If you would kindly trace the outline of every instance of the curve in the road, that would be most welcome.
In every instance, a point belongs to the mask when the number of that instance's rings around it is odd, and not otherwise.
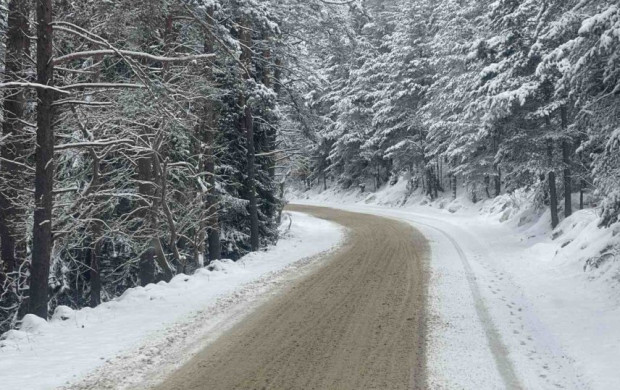
[[[504,343],[484,301],[474,272],[464,250],[454,237],[444,230],[434,225],[422,222],[419,220],[429,218],[423,215],[415,215],[415,219],[410,221],[419,226],[423,226],[435,230],[448,239],[456,251],[463,265],[468,285],[474,301],[474,306],[479,320],[482,325],[496,367],[506,389],[513,390],[518,390],[524,388],[521,383],[515,369],[512,361],[509,356],[508,349]],[[390,215],[385,217],[397,220],[403,220],[395,216]],[[381,208],[376,208],[377,211],[384,212],[385,210]],[[372,206],[367,208],[374,209]]]
[[[462,263],[470,291],[472,295],[477,316],[484,330],[485,335],[498,372],[507,390],[518,390],[524,388],[521,383],[515,369],[512,361],[509,356],[508,349],[504,343],[483,299],[480,290],[476,277],[469,260],[465,252],[455,238],[446,231],[434,225],[419,221],[429,217],[421,215],[415,215],[414,224],[435,230],[448,239],[455,249]],[[393,216],[387,216],[396,220],[401,220],[400,218]],[[377,211],[385,211],[384,209],[378,208]]]
[[[156,389],[162,390],[192,389],[426,389],[425,350],[429,246],[423,235],[407,224],[385,218],[317,207],[293,206],[292,210],[305,212],[340,224],[348,228],[348,241],[319,268],[271,300],[184,365]]]

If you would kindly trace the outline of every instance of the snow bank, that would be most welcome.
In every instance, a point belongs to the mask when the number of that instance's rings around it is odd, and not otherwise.
[[[512,194],[504,194],[496,198],[483,200],[474,204],[463,191],[454,201],[448,194],[433,201],[426,196],[408,188],[408,180],[402,176],[394,185],[385,185],[375,192],[361,191],[357,188],[348,190],[333,188],[323,191],[319,186],[308,190],[293,189],[288,192],[288,198],[292,200],[346,204],[362,204],[415,209],[419,206],[426,206],[463,217],[478,218],[480,222],[487,221],[501,223],[515,230],[531,246],[537,245],[546,239],[550,255],[548,261],[580,267],[584,271],[583,278],[591,280],[603,279],[610,283],[620,284],[620,262],[618,257],[620,249],[620,222],[608,228],[599,228],[600,218],[595,209],[577,210],[570,218],[562,219],[559,226],[553,231],[550,225],[550,212],[547,208],[543,209],[534,207],[533,194],[523,190],[519,190]]]
[[[310,257],[331,249],[339,243],[343,236],[342,229],[335,224],[299,213],[286,213],[282,229],[283,236],[277,245],[265,251],[250,254],[236,262],[225,260],[213,262],[208,269],[201,269],[192,275],[177,275],[168,283],[163,282],[130,289],[118,298],[92,309],[86,308],[76,311],[64,306],[58,307],[49,322],[32,315],[25,316],[19,330],[12,330],[2,335],[0,343],[0,388],[26,390],[51,389],[68,384],[122,355],[124,360],[121,365],[129,366],[131,362],[135,363],[135,370],[143,369],[162,357],[166,349],[174,349],[175,339],[182,338],[184,343],[194,345],[207,336],[212,336],[226,326],[222,322],[234,320],[222,314],[238,310],[233,319],[238,320],[247,308],[243,303],[266,291],[265,286],[271,275],[276,275]],[[118,379],[130,381],[134,372],[130,371],[127,378]],[[106,387],[98,383],[89,388],[102,388]],[[190,323],[194,319],[200,319],[200,324]],[[177,362],[186,356],[175,356]],[[117,383],[106,388],[118,388]],[[199,331],[210,332],[206,336]],[[288,231],[290,217],[292,222]]]

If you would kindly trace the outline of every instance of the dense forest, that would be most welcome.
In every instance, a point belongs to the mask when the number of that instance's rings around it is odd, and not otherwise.
[[[408,178],[411,191],[424,191],[431,199],[464,191],[475,201],[526,188],[541,207],[550,207],[553,227],[577,207],[602,206],[604,226],[616,222],[620,208],[620,104],[620,8],[614,0],[480,0],[365,1],[351,4],[328,42],[311,55],[319,69],[316,84],[306,87],[303,121],[314,141],[296,161],[298,176],[309,185],[348,188],[376,189],[388,183]]]
[[[301,180],[308,185],[375,188],[406,177],[412,191],[421,190],[432,198],[466,189],[473,200],[526,188],[536,193],[536,202],[551,209],[552,225],[588,200],[601,205],[604,226],[618,221],[620,202],[620,7],[612,0],[351,0],[81,0],[0,0],[2,123],[0,148],[0,331],[13,327],[26,312],[44,317],[59,304],[74,307],[94,306],[120,295],[128,288],[173,278],[223,257],[235,259],[276,241],[285,181]]]
[[[285,50],[278,15],[269,5],[259,1],[110,1],[14,0],[2,4],[3,114],[0,159],[0,288],[0,330],[12,327],[25,312],[45,318],[58,304],[78,308],[110,300],[131,287],[171,279],[176,273],[189,272],[222,257],[235,259],[277,240],[277,223],[282,205],[276,175],[277,132],[284,115],[278,107]]]

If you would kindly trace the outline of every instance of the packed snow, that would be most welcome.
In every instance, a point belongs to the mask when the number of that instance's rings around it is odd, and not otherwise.
[[[307,268],[318,255],[335,247],[343,238],[343,229],[332,223],[300,213],[286,212],[281,226],[282,239],[274,246],[265,251],[250,254],[235,262],[228,260],[216,261],[192,275],[177,275],[168,283],[162,282],[128,290],[120,297],[93,309],[87,308],[76,311],[64,306],[58,307],[49,322],[32,315],[25,316],[19,330],[12,330],[3,335],[0,342],[0,389],[38,390],[51,389],[71,385],[76,388],[136,388],[157,380],[158,376],[177,367],[194,352],[205,346],[281,286]]]
[[[620,381],[618,366],[620,359],[620,266],[616,260],[620,239],[620,223],[608,229],[599,228],[600,219],[595,209],[580,210],[561,222],[555,230],[551,230],[548,211],[536,210],[525,191],[474,204],[463,195],[454,201],[444,198],[433,202],[407,190],[405,179],[394,185],[384,187],[376,192],[326,190],[293,191],[288,195],[292,202],[327,206],[401,219],[418,228],[430,240],[433,254],[431,264],[429,344],[429,385],[435,389],[559,388],[574,389],[616,389]]]

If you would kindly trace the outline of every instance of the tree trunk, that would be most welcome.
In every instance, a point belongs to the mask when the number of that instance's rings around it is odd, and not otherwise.
[[[100,304],[101,288],[100,261],[101,249],[101,238],[103,234],[103,225],[99,220],[102,215],[95,215],[96,220],[92,222],[92,226],[89,227],[91,240],[88,250],[89,273],[91,291],[90,300],[90,306],[94,308]],[[98,193],[100,186],[100,159],[97,155],[95,149],[90,149],[89,153],[91,157],[93,165],[92,180],[88,191],[83,195],[88,195],[94,193]]]
[[[216,134],[218,123],[218,112],[215,106],[216,102],[208,97],[205,97],[200,128],[200,135],[199,139],[203,140],[206,149],[201,151],[204,155],[204,169],[206,174],[207,190],[205,205],[205,212],[207,213],[206,224],[206,233],[208,257],[209,261],[212,261],[221,259],[221,248],[219,218],[219,201],[216,186],[216,158],[215,154],[216,146]],[[207,12],[208,16],[206,22],[210,30],[205,38],[204,49],[204,54],[210,54],[215,52],[214,40],[212,35],[214,28],[214,7],[208,7]],[[215,83],[212,69],[213,65],[211,62],[205,70],[207,79],[211,82]]]
[[[100,272],[100,261],[103,231],[104,229],[103,223],[99,220],[103,220],[103,216],[99,212],[95,217],[97,220],[93,222],[90,233],[92,241],[90,249],[90,285],[91,289],[90,306],[94,308],[101,303],[101,298],[102,280]],[[89,186],[91,190],[90,193],[98,193],[101,187],[101,176],[100,172],[101,166],[101,160],[94,148],[89,148],[89,154],[92,160],[93,168],[91,185]],[[97,68],[92,79],[93,83],[100,83],[101,69]],[[86,132],[86,124],[83,129],[85,137],[88,137],[91,141],[95,141],[92,133]],[[95,63],[100,61],[104,58],[101,56],[95,56]],[[77,111],[74,111],[76,115],[77,117]]]
[[[151,210],[148,200],[153,198],[152,189],[152,164],[150,156],[146,155],[139,158],[137,163],[138,177],[139,182],[138,187],[138,192],[142,198],[138,204],[142,209],[140,213],[142,220],[143,228],[148,236],[155,233],[150,231],[151,224],[150,219]],[[155,271],[154,256],[154,249],[153,245],[149,244],[147,249],[140,255],[139,268],[140,283],[143,286],[154,282]]]
[[[54,94],[53,90],[40,88],[37,91],[38,100],[37,109],[37,122],[35,167],[35,206],[33,226],[33,241],[30,292],[29,312],[43,318],[47,318],[48,306],[48,284],[52,246],[52,217],[53,205],[54,155],[53,108]],[[52,41],[53,35],[52,24],[52,0],[36,0],[37,30],[37,82],[42,85],[53,86],[53,50]]]
[[[572,215],[572,188],[571,157],[572,148],[568,139],[564,139],[562,143],[562,150],[564,170],[563,173],[564,181],[565,210],[564,208],[565,217],[568,217]],[[568,125],[567,110],[566,106],[561,107],[561,114],[562,128],[566,134]]]
[[[164,173],[159,160],[159,153],[153,152],[150,157],[151,161],[150,170],[151,168],[152,182],[151,188],[152,194],[152,207],[149,211],[148,216],[148,223],[150,223],[151,239],[151,244],[154,250],[155,260],[159,266],[164,275],[164,281],[169,282],[174,275],[173,270],[166,258],[159,234],[159,220],[158,215],[160,208],[166,210],[167,205],[163,204],[165,193],[165,180]],[[171,230],[174,235],[174,221],[171,222]],[[176,238],[174,238],[174,246],[173,251],[177,251],[176,244]],[[155,150],[159,150],[159,146],[155,146]],[[171,215],[169,211],[168,209],[168,215]]]
[[[563,173],[564,177],[565,208],[564,212],[566,217],[572,216],[572,174],[570,166],[570,159],[571,147],[569,141],[563,141],[562,147],[563,151],[563,157],[564,169]]]
[[[497,170],[497,174],[494,176],[495,196],[497,197],[501,195],[501,170],[498,166],[496,169]]]
[[[452,185],[453,199],[456,199],[457,197],[457,177],[456,175],[452,175]]]
[[[472,185],[472,201],[474,204],[478,202],[477,184],[475,181]]]
[[[155,270],[155,261],[163,273],[165,281],[170,281],[173,276],[173,270],[167,260],[160,240],[159,233],[157,212],[162,205],[162,193],[158,193],[163,190],[161,183],[166,179],[162,177],[162,172],[157,165],[159,163],[157,154],[154,151],[143,152],[137,161],[138,191],[141,197],[140,204],[141,210],[139,214],[142,219],[142,232],[148,239],[149,244],[148,249],[143,252],[139,263],[141,283],[142,286],[154,282]],[[142,135],[145,146],[149,144],[148,138]],[[158,187],[156,183],[160,184]]]
[[[552,228],[556,228],[559,223],[558,210],[558,203],[556,181],[556,175],[553,169],[553,145],[552,140],[548,140],[547,150],[549,162],[551,168],[548,174],[549,195],[550,201],[549,199],[551,214],[551,220]]]
[[[144,287],[149,284],[154,282],[155,278],[155,267],[153,259],[154,259],[154,250],[151,244],[140,256],[139,265],[139,271],[140,285]]]
[[[267,48],[263,50],[263,58],[264,64],[262,82],[266,88],[272,88],[272,78],[271,65],[272,57],[271,50]],[[269,154],[276,150],[277,140],[277,129],[270,125],[266,131],[266,150],[261,151]],[[277,159],[275,154],[272,154],[267,157],[268,161],[268,173],[271,180],[275,180],[276,170],[276,163]],[[263,38],[267,41],[267,37]]]
[[[259,235],[258,212],[255,178],[255,156],[254,141],[253,120],[251,108],[246,101],[245,108],[245,124],[247,148],[247,174],[249,197],[250,230],[250,242],[252,251],[257,251],[259,248]]]
[[[91,289],[90,300],[90,307],[94,307],[98,306],[101,302],[101,286],[100,263],[99,259],[101,250],[101,241],[98,240],[89,249],[90,261],[90,285]],[[97,227],[93,233],[97,233],[101,234]]]
[[[327,175],[325,170],[324,169],[322,173],[323,181],[323,188],[325,192],[327,189]]]
[[[159,188],[160,193],[159,202],[165,215],[168,226],[168,229],[170,233],[169,246],[173,256],[176,267],[184,273],[186,272],[186,263],[184,259],[181,255],[178,247],[179,235],[177,229],[177,224],[170,208],[168,204],[168,175],[167,162],[162,163],[155,154],[153,157],[153,165],[158,178]],[[170,268],[164,256],[163,259],[166,264],[166,270]],[[160,257],[161,262],[162,257]]]
[[[442,178],[441,164],[440,160],[438,156],[436,156],[435,159],[435,170],[436,174],[435,176],[437,185],[441,188]]]
[[[557,191],[556,184],[556,176],[554,171],[550,171],[548,174],[548,178],[550,201],[551,217],[552,227],[555,228],[559,224],[558,209]]]
[[[24,152],[24,141],[23,124],[19,121],[23,118],[25,103],[25,94],[22,88],[18,90],[6,90],[4,101],[4,120],[2,130],[2,136],[7,138],[4,144],[0,145],[0,155],[4,160],[0,161],[1,184],[0,191],[0,275],[14,272],[18,268],[17,253],[17,242],[24,240],[18,226],[23,218],[24,211],[20,209],[16,201],[18,189],[22,187],[22,180],[23,172],[19,165],[12,162],[20,159]],[[24,64],[29,43],[28,34],[27,3],[20,0],[12,0],[9,4],[8,27],[5,54],[5,82],[19,81],[24,76]],[[0,279],[0,284],[4,283]]]
[[[221,258],[221,246],[219,226],[216,226],[212,223],[208,230],[209,231],[208,238],[208,249],[209,261],[220,260]],[[217,214],[215,213],[214,223],[218,222],[217,221]]]
[[[583,210],[584,208],[584,194],[585,184],[585,180],[582,179],[580,182],[580,210]]]
[[[490,185],[490,178],[487,174],[484,178],[485,190],[485,194],[486,192],[487,198],[491,198],[489,187]]]
[[[240,106],[244,111],[241,126],[245,133],[247,153],[247,188],[249,205],[248,208],[250,223],[250,244],[252,252],[259,250],[259,231],[258,210],[256,189],[255,176],[255,155],[254,126],[252,109],[245,94],[241,96]],[[252,45],[250,23],[243,19],[240,24],[240,39],[242,46],[242,62],[245,67],[244,74],[247,81],[251,76],[249,73],[251,67],[252,57],[251,49]]]
[[[155,258],[157,264],[161,269],[164,275],[164,281],[168,282],[174,277],[174,273],[171,267],[166,258],[163,247],[161,243],[161,239],[155,234],[154,234],[151,240],[151,245],[154,250]],[[155,228],[157,220],[153,217],[153,224]]]
[[[208,175],[207,182],[208,182],[207,197],[207,207],[206,212],[208,213],[207,222],[207,230],[208,250],[209,260],[212,261],[221,259],[221,252],[218,199],[216,185],[215,156],[215,136],[214,138],[215,127],[205,129],[205,142],[207,146],[205,165],[205,170]]]
[[[427,186],[426,191],[427,189],[427,194],[432,200],[433,198],[433,185],[434,183],[432,175],[432,171],[430,168],[426,168],[426,173],[427,181],[426,179]]]

